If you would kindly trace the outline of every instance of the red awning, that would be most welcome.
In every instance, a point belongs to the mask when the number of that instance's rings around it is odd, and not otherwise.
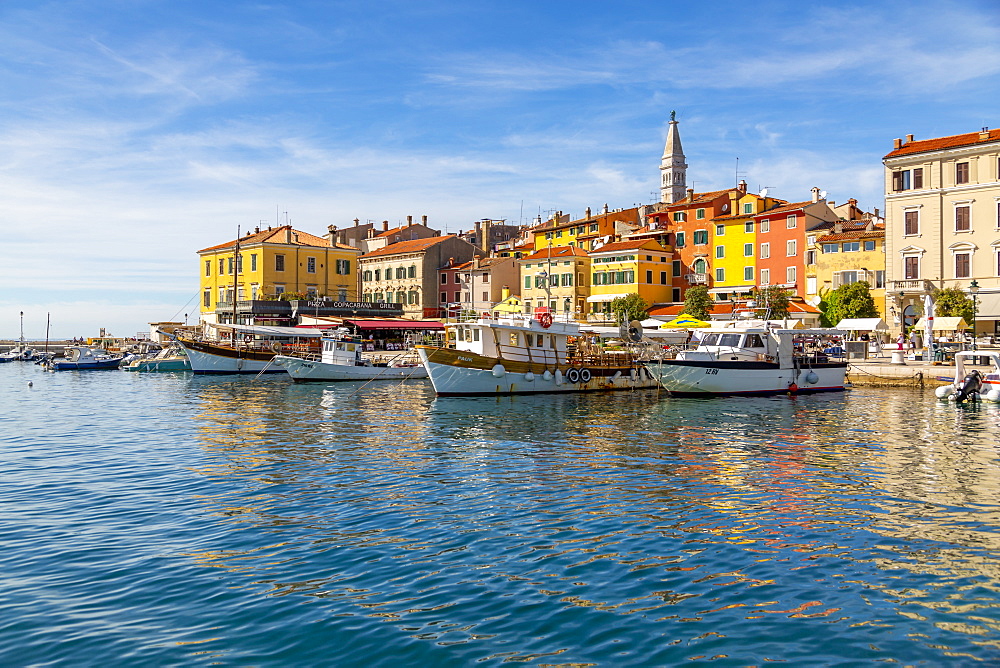
[[[390,329],[413,330],[443,330],[445,326],[441,323],[436,321],[404,321],[382,320],[345,320],[344,322],[357,326],[360,330]]]

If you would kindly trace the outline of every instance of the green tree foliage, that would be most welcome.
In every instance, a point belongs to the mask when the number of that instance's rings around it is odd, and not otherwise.
[[[647,312],[649,305],[642,298],[639,294],[633,293],[613,300],[610,305],[610,310],[615,316],[616,322],[629,322],[633,320],[642,320],[646,318]]]
[[[768,286],[763,288],[755,288],[753,295],[759,309],[765,309],[769,310],[769,317],[773,319],[783,319],[789,317],[789,310],[790,292],[777,286]]]
[[[935,290],[932,295],[935,305],[935,315],[943,317],[963,317],[966,322],[971,324],[973,320],[973,300],[960,288],[954,287]]]
[[[683,313],[697,319],[704,320],[708,319],[713,305],[713,301],[706,286],[695,286],[688,289],[685,295],[685,300],[683,309]]]
[[[829,327],[833,327],[843,319],[848,318],[871,318],[880,317],[870,290],[870,284],[865,281],[859,281],[843,285],[834,290],[823,295],[820,305],[821,313],[821,325]]]

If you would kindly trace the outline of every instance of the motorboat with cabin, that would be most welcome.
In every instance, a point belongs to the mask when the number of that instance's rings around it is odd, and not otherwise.
[[[178,342],[172,342],[157,352],[133,359],[122,364],[121,368],[126,371],[145,373],[150,372],[166,372],[191,371],[190,361],[183,347]]]
[[[319,353],[280,354],[275,356],[274,365],[283,368],[295,382],[324,381],[337,381],[423,379],[428,378],[428,373],[417,357],[411,352],[398,354],[384,361],[371,360],[362,354],[363,342],[361,335],[352,334],[346,327],[340,327],[331,335],[320,338],[321,348]]]
[[[979,351],[968,350],[955,353],[955,378],[948,384],[937,387],[935,391],[937,398],[958,403],[978,401],[982,399],[992,402],[1000,402],[1000,352],[994,350],[988,351]],[[981,358],[989,360],[989,369],[985,370],[967,368]]]
[[[0,363],[19,361],[34,361],[37,357],[37,353],[33,348],[26,346],[23,342],[4,353],[0,354]]]
[[[68,346],[64,349],[63,358],[53,358],[47,363],[48,368],[54,371],[73,370],[91,370],[118,369],[125,355],[112,353],[103,349],[84,346]]]
[[[696,396],[800,393],[844,390],[847,362],[833,356],[843,331],[828,329],[780,329],[761,320],[761,326],[731,326],[704,330],[696,349],[677,352],[675,357],[644,361],[663,388],[672,394]]]
[[[534,314],[513,314],[495,318],[485,313],[477,319],[445,325],[449,338],[454,338],[454,347],[418,345],[416,349],[439,396],[491,395],[629,390],[656,387],[656,381],[638,361],[637,355],[628,351],[609,352],[590,344],[582,334],[578,322],[554,320],[550,312]]]
[[[319,340],[323,333],[319,329],[304,327],[259,326],[244,325],[208,325],[206,335],[198,338],[179,336],[175,339],[183,348],[188,357],[192,372],[196,374],[240,374],[285,373],[285,369],[272,363],[276,354],[292,351],[303,352],[318,352]]]

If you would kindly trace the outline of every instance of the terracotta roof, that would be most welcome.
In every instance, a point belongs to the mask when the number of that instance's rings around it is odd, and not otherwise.
[[[645,239],[635,239],[609,243],[590,252],[591,255],[598,254],[642,249],[645,246],[651,242],[659,244],[652,239],[647,238]],[[660,251],[666,251],[662,247],[658,247]]]
[[[391,244],[383,248],[375,250],[361,256],[361,258],[368,258],[382,256],[412,253],[424,251],[431,247],[448,239],[453,238],[457,238],[456,235],[445,235],[443,236],[420,239],[406,240]]]
[[[988,138],[982,140],[980,132],[975,132],[932,139],[908,142],[884,156],[885,159],[912,154],[972,145],[996,141],[1000,141],[1000,129],[988,130]]]
[[[354,247],[341,244],[333,246],[327,239],[293,229],[290,225],[287,225],[250,234],[240,238],[239,243],[243,246],[262,243],[272,243],[288,245],[310,246],[317,247],[334,247],[346,249],[354,249]],[[219,245],[208,247],[198,251],[200,253],[231,248],[235,248],[236,239]],[[292,241],[286,241],[286,230],[292,230]]]
[[[486,269],[494,265],[499,264],[505,261],[508,261],[512,258],[496,257],[489,258],[482,258],[478,267],[473,267],[473,261],[467,261],[451,266],[442,267],[442,270],[451,270]]]
[[[567,246],[560,246],[562,247],[546,248],[542,249],[520,259],[521,261],[536,260],[545,260],[549,258],[566,258],[574,256],[588,256],[587,252],[580,248]]]
[[[885,229],[877,229],[870,231],[863,230],[847,231],[841,233],[825,235],[817,239],[818,244],[844,240],[876,239],[885,238]]]
[[[647,312],[649,316],[663,317],[667,316],[671,317],[675,317],[683,312],[684,304],[673,304],[668,306],[654,307]],[[790,314],[801,313],[820,314],[819,309],[803,302],[791,301],[788,308]],[[715,315],[732,314],[734,305],[732,302],[715,302],[709,310],[710,314]],[[736,308],[743,308],[737,303]]]
[[[809,205],[814,204],[811,200],[801,202],[785,204],[757,214],[755,216],[762,216],[774,214],[778,214],[796,210],[802,209]]]

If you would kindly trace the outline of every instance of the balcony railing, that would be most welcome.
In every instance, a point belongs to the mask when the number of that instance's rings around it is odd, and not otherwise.
[[[685,274],[684,278],[688,283],[693,284],[706,284],[708,281],[708,277],[707,273],[692,273],[690,274]]]
[[[930,293],[935,290],[935,285],[930,281],[923,279],[906,279],[908,280],[888,281],[886,284],[886,288],[889,293],[908,294],[921,294]]]

